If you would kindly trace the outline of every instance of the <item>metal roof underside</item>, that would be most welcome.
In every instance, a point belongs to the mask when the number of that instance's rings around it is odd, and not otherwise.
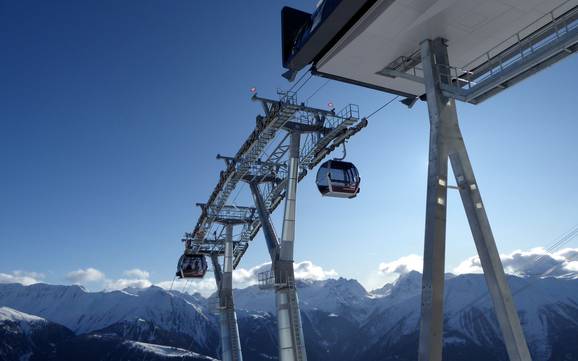
[[[476,65],[476,60],[489,51],[497,53],[513,45],[506,40],[522,30],[529,35],[549,23],[551,15],[558,17],[578,5],[578,0],[397,0],[378,0],[315,65],[317,71],[330,77],[346,79],[372,87],[390,89],[397,92],[419,96],[425,92],[423,84],[399,77],[390,78],[377,73],[402,57],[410,57],[419,50],[419,44],[423,39],[445,38],[448,42],[448,50],[451,66],[469,68],[481,65],[481,60]]]

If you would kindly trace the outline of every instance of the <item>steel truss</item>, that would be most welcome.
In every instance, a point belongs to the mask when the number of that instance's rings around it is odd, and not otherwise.
[[[358,106],[349,105],[338,113],[331,111],[309,107],[297,103],[296,94],[291,92],[279,92],[279,100],[272,100],[255,95],[251,98],[262,105],[265,114],[257,116],[255,128],[234,157],[217,156],[225,161],[226,169],[222,171],[217,185],[206,203],[200,205],[201,213],[193,231],[184,235],[183,240],[186,247],[197,253],[224,255],[225,226],[217,220],[234,219],[251,220],[243,223],[242,231],[233,238],[233,266],[237,267],[248,247],[249,243],[257,234],[261,226],[260,221],[251,207],[240,207],[233,204],[226,204],[231,194],[240,188],[240,183],[258,181],[269,212],[273,212],[284,198],[287,185],[287,162],[290,139],[289,130],[293,129],[307,133],[301,143],[300,156],[299,181],[326,156],[367,125],[367,120],[359,118]],[[273,146],[270,151],[265,148]]]
[[[293,270],[293,252],[296,191],[297,183],[324,158],[367,125],[367,119],[360,119],[357,106],[349,105],[338,113],[297,104],[295,93],[279,91],[280,99],[274,100],[253,96],[253,100],[261,103],[264,114],[257,116],[255,128],[234,157],[218,155],[217,158],[225,161],[226,169],[221,172],[219,181],[207,202],[197,204],[202,210],[193,232],[186,233],[183,239],[186,252],[203,254],[211,257],[218,289],[216,307],[220,316],[220,326],[222,357],[224,361],[242,360],[240,343],[232,290],[232,271],[239,264],[251,241],[262,227],[270,250],[274,268],[278,276],[276,289],[279,338],[279,358],[283,361],[307,361]],[[238,206],[234,200],[227,204],[230,197],[244,183],[249,184],[256,206]],[[276,238],[269,216],[285,198],[285,206],[283,232],[280,241]],[[236,225],[241,228],[240,234],[234,235],[233,230]],[[223,268],[220,262],[221,255],[223,259]]]

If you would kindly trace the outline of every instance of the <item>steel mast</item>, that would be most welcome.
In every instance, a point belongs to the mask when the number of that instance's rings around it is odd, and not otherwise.
[[[230,219],[216,219],[218,223],[224,224],[225,228],[225,239],[224,246],[223,267],[221,268],[218,257],[215,253],[211,255],[217,289],[219,322],[220,330],[220,343],[222,355],[222,361],[243,361],[236,313],[234,308],[233,287],[232,279],[233,275],[233,229],[236,224],[241,224],[246,223],[250,220],[244,219]]]
[[[455,100],[443,94],[442,86],[451,84],[451,76],[439,70],[449,67],[446,42],[439,37],[434,40],[424,40],[421,44],[421,54],[430,122],[430,136],[425,236],[424,245],[424,262],[422,284],[422,301],[419,346],[419,361],[441,361],[443,340],[443,309],[444,277],[448,163],[449,157],[479,256],[509,357],[510,361],[527,361],[531,358],[496,245],[459,126]]]
[[[260,275],[260,280],[263,288],[275,287],[276,299],[279,357],[279,361],[307,361],[305,346],[293,265],[293,255],[295,235],[295,219],[297,184],[299,180],[300,132],[292,129],[290,136],[287,182],[282,234],[281,241],[277,239],[265,202],[257,183],[251,183],[250,185],[261,222],[272,262],[272,272],[266,272]]]

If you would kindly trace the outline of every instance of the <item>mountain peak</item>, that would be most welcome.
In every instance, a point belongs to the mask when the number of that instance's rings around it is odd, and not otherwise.
[[[38,322],[45,322],[47,321],[43,318],[25,313],[9,307],[0,307],[0,321],[23,322],[31,323]]]

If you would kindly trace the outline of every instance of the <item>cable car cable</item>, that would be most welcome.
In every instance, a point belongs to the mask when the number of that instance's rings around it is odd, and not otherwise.
[[[394,101],[400,97],[397,94],[396,96],[388,101],[383,105],[377,109],[369,115],[364,118],[368,119],[370,118],[374,115],[386,107]]]
[[[309,70],[302,74],[300,78],[294,83],[288,91],[292,91],[294,87],[298,85],[304,77],[308,74],[310,74],[310,68]]]
[[[314,96],[323,88],[332,80],[330,79],[328,79],[319,87],[306,99],[305,103],[307,104],[312,97]]]
[[[297,90],[295,90],[295,93],[298,93],[308,82],[312,77],[313,76],[310,72],[309,75],[309,77],[301,84]]]

